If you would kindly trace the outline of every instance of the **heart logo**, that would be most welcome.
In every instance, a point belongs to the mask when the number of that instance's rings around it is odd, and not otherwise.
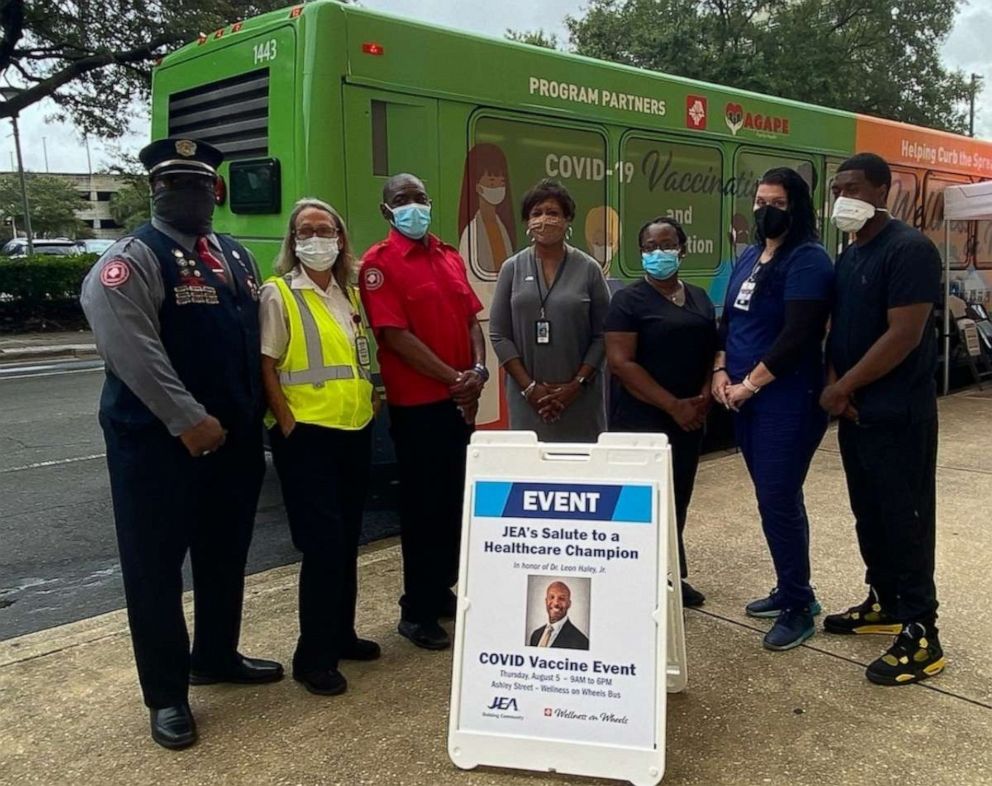
[[[744,114],[743,107],[737,103],[728,103],[725,108],[725,120],[728,127],[735,136],[742,127],[744,120]]]

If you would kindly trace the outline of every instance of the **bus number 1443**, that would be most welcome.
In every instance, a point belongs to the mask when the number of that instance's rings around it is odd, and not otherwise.
[[[274,38],[267,41],[254,45],[253,49],[254,53],[254,64],[257,64],[274,60],[277,55],[277,42]]]

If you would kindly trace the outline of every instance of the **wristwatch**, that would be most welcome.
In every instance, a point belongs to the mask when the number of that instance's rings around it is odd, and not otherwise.
[[[589,381],[588,377],[581,375],[577,375],[573,380],[579,383],[581,387],[586,387]]]
[[[483,383],[487,383],[490,377],[490,373],[486,367],[483,364],[477,363],[473,366],[472,370],[476,372],[481,378]]]

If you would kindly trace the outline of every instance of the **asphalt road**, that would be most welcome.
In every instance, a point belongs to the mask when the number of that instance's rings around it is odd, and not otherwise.
[[[95,416],[103,375],[99,362],[73,362],[20,368],[0,367],[0,641],[120,608],[124,605],[102,435]],[[298,561],[290,540],[277,480],[270,464],[261,495],[247,572],[251,573]],[[398,527],[392,483],[380,477],[374,482],[363,529],[363,542],[395,533]]]

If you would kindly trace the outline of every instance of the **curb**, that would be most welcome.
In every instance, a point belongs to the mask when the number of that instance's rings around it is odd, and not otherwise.
[[[15,347],[6,349],[0,348],[0,364],[11,362],[20,362],[47,359],[67,358],[84,359],[91,359],[99,357],[95,344],[72,344],[70,345],[56,345],[29,347]]]

